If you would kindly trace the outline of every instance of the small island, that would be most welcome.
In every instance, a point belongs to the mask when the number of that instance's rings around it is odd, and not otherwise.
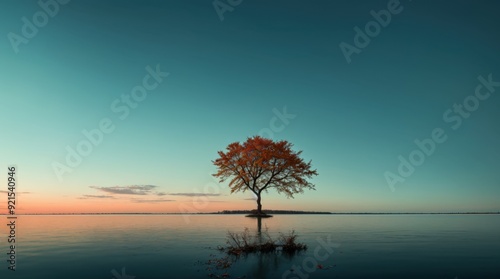
[[[333,214],[330,212],[308,211],[304,211],[284,210],[267,210],[263,213],[268,214],[272,214],[276,215],[280,214],[284,215],[291,214],[295,215],[300,214],[310,214],[314,215],[323,214]],[[249,215],[256,214],[256,210],[224,210],[212,214],[245,214]]]

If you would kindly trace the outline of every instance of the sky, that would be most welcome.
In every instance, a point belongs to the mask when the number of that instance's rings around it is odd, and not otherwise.
[[[246,1],[151,1],[77,1],[11,1],[4,1],[1,11],[0,80],[2,136],[0,140],[1,194],[0,212],[7,213],[7,166],[17,167],[17,213],[148,212],[210,212],[228,209],[254,209],[256,205],[251,192],[231,194],[227,183],[220,183],[211,176],[216,170],[212,162],[227,145],[255,135],[291,142],[320,174],[311,180],[317,188],[290,199],[271,191],[263,196],[263,209],[278,209],[339,212],[437,212],[500,211],[500,128],[497,123],[500,118],[500,25],[497,1]]]

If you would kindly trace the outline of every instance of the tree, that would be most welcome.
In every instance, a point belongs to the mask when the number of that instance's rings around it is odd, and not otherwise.
[[[212,162],[219,169],[213,176],[218,177],[221,183],[230,178],[229,186],[231,189],[231,193],[250,190],[257,196],[257,214],[262,215],[261,195],[263,191],[268,192],[268,190],[274,188],[279,193],[283,193],[289,198],[293,198],[293,194],[302,193],[304,189],[308,189],[315,190],[315,185],[306,180],[317,174],[317,171],[311,169],[311,161],[305,163],[300,157],[302,151],[296,152],[292,150],[293,144],[284,140],[276,142],[270,139],[255,136],[247,139],[243,144],[236,142],[229,144],[226,148],[226,152],[218,151],[219,158]]]

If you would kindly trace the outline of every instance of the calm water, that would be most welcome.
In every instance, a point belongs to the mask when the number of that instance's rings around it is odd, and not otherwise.
[[[500,278],[500,215],[334,215],[277,215],[262,221],[263,230],[267,227],[270,235],[294,229],[299,236],[298,240],[307,244],[309,248],[306,252],[290,257],[280,254],[255,255],[238,259],[228,271],[232,278],[458,278]],[[183,216],[117,215],[99,216],[18,216],[17,272],[7,270],[7,254],[6,225],[2,226],[0,278],[64,278],[77,279],[104,278],[129,279],[164,278],[208,278],[207,261],[223,255],[212,247],[224,245],[227,231],[242,231],[246,227],[257,232],[257,220],[237,215],[189,215],[189,224]],[[324,269],[317,269],[319,263]]]

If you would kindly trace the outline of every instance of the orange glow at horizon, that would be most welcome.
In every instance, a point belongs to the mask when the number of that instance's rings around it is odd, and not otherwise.
[[[40,195],[20,194],[17,198],[17,204],[15,212],[18,214],[46,214],[55,213],[59,214],[74,213],[200,213],[215,212],[225,210],[249,210],[255,207],[253,201],[210,201],[206,202],[202,199],[196,199],[187,198],[183,200],[161,201],[155,198],[139,200],[121,198],[107,199],[91,198],[87,199],[83,199],[76,197],[40,197]],[[0,213],[7,213],[6,202],[0,208]],[[1,194],[0,199],[7,200],[7,194]]]

